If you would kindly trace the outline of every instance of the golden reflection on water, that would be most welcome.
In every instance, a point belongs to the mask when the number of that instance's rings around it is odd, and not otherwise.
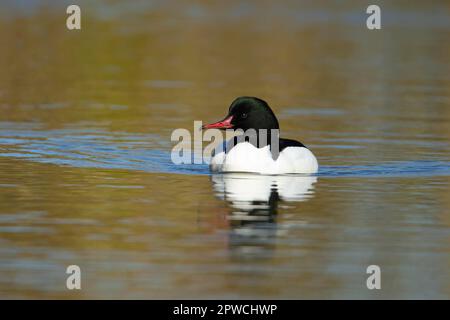
[[[65,3],[40,5],[28,10],[4,6],[0,20],[0,128],[12,131],[15,123],[36,123],[44,141],[47,130],[71,128],[156,135],[163,150],[171,150],[170,133],[175,128],[192,128],[193,120],[208,122],[222,116],[235,96],[252,95],[266,99],[277,113],[284,136],[297,139],[311,147],[322,166],[360,165],[419,160],[449,161],[450,83],[449,6],[432,3],[386,4],[385,24],[381,32],[369,32],[365,27],[365,10],[358,1],[349,1],[343,6],[320,1],[309,4],[293,1],[277,4],[265,0],[252,5],[230,0],[217,5],[202,1],[195,4],[158,2],[152,6],[106,1],[82,1],[82,31],[71,32],[65,28]],[[291,187],[290,191],[303,190],[305,194],[284,200],[277,181],[266,181],[247,186],[259,180],[143,172],[136,170],[82,168],[41,163],[0,156],[0,297],[117,298],[340,298],[448,297],[450,293],[449,262],[449,175],[377,177],[321,177],[305,182],[305,188]],[[83,290],[71,293],[65,289],[65,266],[78,263],[83,271]],[[380,264],[383,271],[383,291],[374,293],[365,288],[365,268],[370,264]],[[234,199],[246,190],[270,196],[266,199]],[[263,222],[243,221],[256,211]],[[0,154],[9,150],[0,144]]]

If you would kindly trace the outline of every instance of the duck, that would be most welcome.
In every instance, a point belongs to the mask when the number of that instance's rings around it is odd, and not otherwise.
[[[237,98],[231,103],[228,113],[223,120],[202,126],[202,129],[232,130],[235,136],[229,140],[219,145],[212,153],[209,165],[211,171],[217,173],[223,172],[248,173],[255,173],[272,175],[285,174],[313,174],[318,172],[319,165],[316,157],[303,143],[290,139],[280,138],[279,131],[279,123],[273,111],[265,100],[255,97],[243,96]]]

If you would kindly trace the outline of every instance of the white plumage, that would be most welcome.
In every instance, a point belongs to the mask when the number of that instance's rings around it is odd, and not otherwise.
[[[216,172],[247,172],[265,174],[279,174],[300,173],[309,174],[318,172],[318,163],[316,158],[310,150],[304,147],[288,147],[282,150],[276,160],[273,159],[270,151],[269,146],[258,148],[248,142],[243,142],[237,144],[226,153],[220,149],[212,158],[210,164],[211,171]]]

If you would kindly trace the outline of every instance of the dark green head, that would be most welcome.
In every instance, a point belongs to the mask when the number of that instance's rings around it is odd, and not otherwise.
[[[263,129],[279,129],[279,124],[273,112],[269,106],[264,100],[254,97],[243,96],[238,98],[233,101],[229,109],[228,115],[226,116],[224,120],[204,126],[203,129],[214,128],[225,129],[229,128],[246,130],[249,129],[256,129],[254,130]]]

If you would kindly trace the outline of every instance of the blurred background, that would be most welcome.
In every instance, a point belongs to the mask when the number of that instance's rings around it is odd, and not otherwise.
[[[448,1],[185,1],[83,1],[3,0],[0,5],[0,296],[4,298],[449,298],[450,294],[449,256],[450,246],[450,151],[450,6]],[[289,181],[299,192],[293,196],[285,195],[282,181],[210,178],[207,167],[178,167],[170,164],[171,132],[177,128],[193,129],[193,120],[214,121],[222,118],[233,99],[244,94],[260,97],[269,102],[279,119],[283,136],[299,140],[314,151],[321,167],[317,180]],[[65,268],[72,263],[82,267],[82,290],[75,292],[65,289]],[[367,291],[365,269],[370,264],[380,265],[383,274],[382,290]],[[81,30],[66,29],[66,6],[77,3],[81,8]],[[366,7],[371,4],[380,5],[382,30],[366,29]],[[241,198],[234,191],[263,186],[264,194],[251,194]]]

